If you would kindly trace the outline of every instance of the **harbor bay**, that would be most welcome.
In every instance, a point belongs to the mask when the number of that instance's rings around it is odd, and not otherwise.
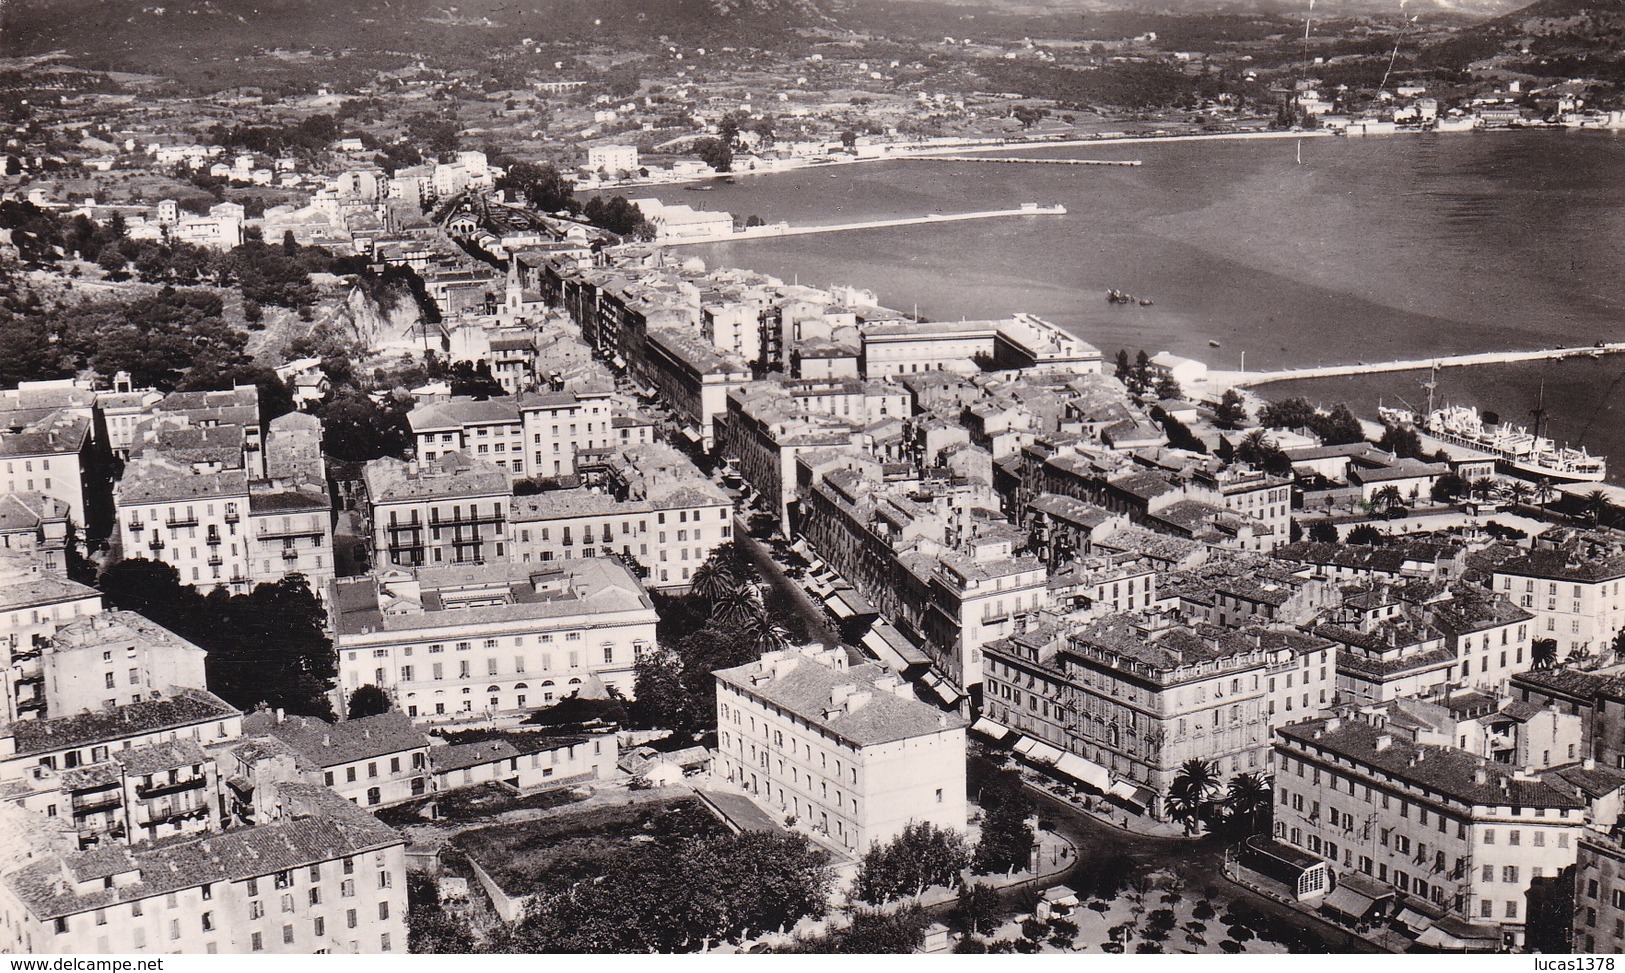
[[[1229,371],[1291,368],[1612,342],[1625,336],[1625,147],[1617,135],[1548,131],[1396,136],[1383,138],[1141,143],[1049,149],[1021,148],[1025,158],[1143,159],[1142,167],[1020,166],[912,160],[744,178],[703,194],[661,188],[666,198],[792,223],[889,218],[956,208],[1009,207],[1034,199],[1066,205],[1066,217],[927,226],[693,247],[710,265],[746,267],[809,283],[848,283],[873,289],[885,303],[935,319],[1000,317],[1023,310],[1055,321],[1102,347],[1174,351]],[[1592,451],[1625,455],[1625,431],[1608,418],[1624,361],[1588,360],[1451,368],[1442,379],[1453,398],[1524,422],[1544,380],[1551,427],[1558,440],[1584,438]],[[1373,419],[1377,400],[1418,392],[1416,375],[1394,374],[1274,384],[1260,391],[1349,403]],[[1155,301],[1151,306],[1109,304],[1105,292],[1115,288]]]

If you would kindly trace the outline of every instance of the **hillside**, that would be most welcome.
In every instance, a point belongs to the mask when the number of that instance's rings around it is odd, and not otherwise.
[[[1625,0],[1539,0],[1532,4],[1461,31],[1459,35],[1434,48],[1428,53],[1442,64],[1463,69],[1470,63],[1484,63],[1507,71],[1547,77],[1583,77],[1625,83]]]

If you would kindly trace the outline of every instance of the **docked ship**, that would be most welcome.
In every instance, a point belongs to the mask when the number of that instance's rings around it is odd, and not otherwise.
[[[1472,406],[1449,406],[1433,409],[1432,394],[1437,382],[1424,383],[1429,392],[1429,408],[1424,418],[1408,410],[1379,408],[1379,416],[1386,422],[1402,425],[1413,425],[1428,435],[1443,442],[1478,450],[1495,456],[1506,471],[1537,479],[1542,478],[1557,482],[1602,482],[1606,475],[1606,457],[1590,455],[1584,448],[1559,445],[1543,435],[1544,406],[1543,399],[1532,412],[1536,420],[1534,432],[1520,425],[1501,422],[1494,413],[1482,413]]]

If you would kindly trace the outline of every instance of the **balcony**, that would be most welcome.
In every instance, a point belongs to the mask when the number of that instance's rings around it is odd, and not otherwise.
[[[228,511],[224,516],[225,523],[234,524],[240,522],[240,514],[235,511]]]
[[[212,553],[207,559],[207,564],[213,567],[218,567],[223,565],[223,557],[218,553]]]
[[[117,789],[82,797],[75,795],[72,801],[73,815],[78,818],[122,806],[122,795]]]
[[[296,561],[300,555],[294,547],[284,547],[281,552],[282,559],[286,561]]]
[[[200,523],[197,517],[190,515],[185,515],[165,519],[165,526],[170,529],[174,529],[184,527],[196,527]]]
[[[147,546],[155,552],[163,550],[167,545],[162,537],[154,537],[148,542]]]
[[[134,518],[128,521],[128,528],[132,531],[138,533],[142,532],[145,526],[144,521],[138,518]]]
[[[141,825],[160,825],[185,819],[206,817],[209,813],[209,805],[206,803],[195,806],[171,807],[167,806],[143,807],[137,817],[137,823]]]
[[[180,777],[172,782],[166,780],[156,781],[150,785],[138,785],[136,789],[137,796],[143,800],[207,786],[207,777],[203,775]]]
[[[218,546],[223,543],[223,539],[220,535],[211,533],[206,537],[206,544],[210,546]]]

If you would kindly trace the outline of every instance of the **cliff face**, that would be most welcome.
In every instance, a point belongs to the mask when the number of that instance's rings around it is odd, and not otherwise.
[[[336,310],[334,324],[343,333],[347,332],[374,353],[421,348],[422,342],[420,335],[423,317],[409,289],[398,285],[388,287],[378,299],[366,288],[352,284],[345,298]]]

